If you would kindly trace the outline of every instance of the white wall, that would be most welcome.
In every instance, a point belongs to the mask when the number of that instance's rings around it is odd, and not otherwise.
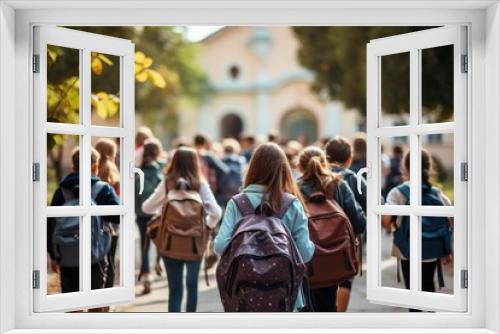
[[[3,3],[0,3],[0,68],[5,69],[0,75],[0,154],[2,161],[0,169],[0,248],[1,258],[8,260],[0,262],[0,271],[2,279],[0,281],[0,309],[4,310],[0,314],[0,333],[14,328],[14,279],[14,273],[12,263],[6,263],[14,260],[13,254],[15,254],[14,239],[5,231],[6,225],[15,223],[13,207],[14,203],[13,191],[15,186],[14,159],[3,159],[3,157],[14,157],[14,134],[13,127],[15,120],[14,106],[11,100],[4,97],[14,95],[14,83],[10,81],[14,76],[14,63],[15,59],[14,48],[15,33],[14,28],[15,15],[13,9]]]

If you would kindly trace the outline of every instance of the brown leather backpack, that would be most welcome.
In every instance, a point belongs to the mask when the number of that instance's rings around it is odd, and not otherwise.
[[[334,199],[337,182],[333,181],[328,186],[326,191],[318,191],[313,193],[308,196],[306,205],[308,210],[309,220],[309,232],[311,241],[315,244],[315,252],[308,269],[309,280],[311,288],[318,288],[331,286],[342,282],[355,276],[359,269],[359,261],[357,257],[357,246],[358,242],[356,238],[350,221],[342,208]]]
[[[208,228],[205,223],[205,214],[201,195],[196,191],[189,189],[189,185],[183,180],[179,180],[175,189],[169,190],[166,181],[166,200],[163,206],[161,218],[151,223],[148,227],[148,234],[153,241],[161,255],[174,259],[185,260],[201,260],[206,249],[208,240],[209,233]]]

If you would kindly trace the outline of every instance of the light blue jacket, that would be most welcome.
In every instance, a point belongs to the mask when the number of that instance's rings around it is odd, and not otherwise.
[[[310,261],[314,252],[314,245],[309,238],[308,221],[306,214],[302,205],[297,198],[290,206],[284,216],[282,221],[291,233],[303,261],[306,263]],[[222,254],[231,241],[232,234],[236,225],[242,217],[234,201],[230,200],[227,205],[220,229],[214,241],[214,249],[217,254]],[[253,207],[257,207],[261,202],[265,187],[260,185],[250,184],[243,191],[248,197]],[[303,306],[302,294],[300,291],[296,304],[296,309]]]

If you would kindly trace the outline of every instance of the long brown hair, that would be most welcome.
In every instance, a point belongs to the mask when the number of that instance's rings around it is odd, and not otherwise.
[[[248,170],[245,177],[244,186],[246,187],[251,184],[263,185],[266,189],[265,193],[274,211],[278,212],[281,208],[283,193],[286,192],[295,196],[303,203],[302,197],[293,179],[291,169],[285,154],[283,150],[275,143],[265,143],[258,147],[252,156]]]
[[[432,187],[432,178],[435,174],[433,166],[433,160],[431,155],[426,149],[421,149],[421,172],[422,170],[421,178],[421,182],[427,186]],[[410,173],[410,152],[407,152],[404,158],[403,163],[403,172],[405,176],[409,179]]]
[[[329,169],[328,166],[326,155],[320,148],[313,146],[308,146],[299,155],[299,164],[303,173],[302,180],[305,181],[309,181],[313,183],[315,189],[325,191],[328,185],[333,181],[337,182],[340,176]]]
[[[158,159],[162,151],[162,147],[161,143],[158,139],[154,138],[148,138],[144,143],[143,148],[142,167],[143,167],[154,161],[158,161]]]
[[[168,184],[167,183],[168,189],[175,188],[177,181],[181,178],[185,179],[189,184],[192,190],[199,191],[201,183],[203,179],[201,172],[198,154],[194,149],[187,147],[181,147],[175,151],[166,168],[165,174]]]
[[[114,187],[119,184],[120,180],[119,172],[114,160],[115,160],[117,151],[117,146],[115,142],[111,139],[107,138],[100,138],[95,145],[95,149],[99,152],[100,155],[98,171],[98,175],[101,180],[108,183]]]

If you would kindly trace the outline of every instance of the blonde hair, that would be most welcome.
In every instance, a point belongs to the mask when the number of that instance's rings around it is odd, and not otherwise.
[[[77,146],[72,152],[72,160],[73,168],[75,171],[79,171],[80,154],[80,150]],[[91,164],[98,164],[100,160],[100,155],[98,151],[93,148],[91,148]]]
[[[95,145],[95,150],[99,151],[100,157],[99,162],[98,175],[101,180],[106,182],[113,186],[119,184],[120,180],[119,172],[117,167],[114,161],[116,156],[117,149],[117,145],[112,139],[106,138],[100,138]]]
[[[240,145],[237,140],[236,140],[232,138],[225,138],[224,140],[223,138],[222,144],[224,149],[224,153],[229,154],[239,154],[241,149]]]

